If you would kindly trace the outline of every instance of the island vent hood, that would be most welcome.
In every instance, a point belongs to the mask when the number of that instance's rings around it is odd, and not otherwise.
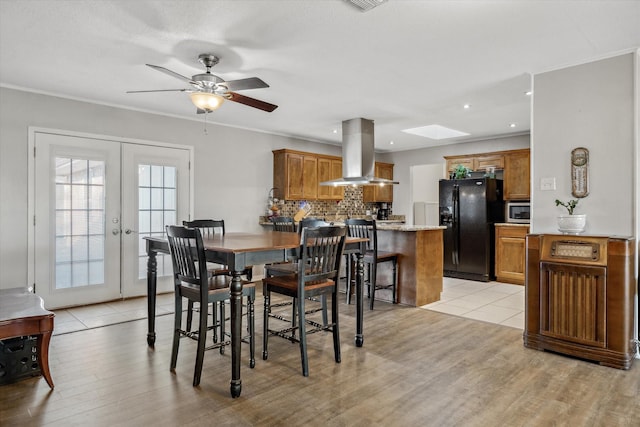
[[[383,185],[400,184],[398,182],[382,178],[374,178],[375,166],[374,139],[374,126],[373,121],[362,118],[357,118],[348,120],[342,122],[342,133],[343,137],[342,150],[342,158],[343,176],[342,178],[321,182],[320,185],[329,186],[370,185]]]

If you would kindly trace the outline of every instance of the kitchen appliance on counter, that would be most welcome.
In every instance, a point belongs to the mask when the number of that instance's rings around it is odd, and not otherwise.
[[[505,211],[506,222],[511,223],[523,223],[527,224],[530,223],[530,202],[521,202],[507,201]]]
[[[447,277],[454,277],[482,281],[489,281],[495,279],[494,268],[494,255],[495,242],[494,223],[504,222],[503,181],[492,178],[476,178],[478,179],[439,180],[439,208],[440,218],[439,225],[446,226],[443,236],[444,244],[443,250],[444,256],[443,275]]]
[[[377,220],[388,220],[389,216],[389,209],[387,203],[381,203],[379,208],[377,212]]]

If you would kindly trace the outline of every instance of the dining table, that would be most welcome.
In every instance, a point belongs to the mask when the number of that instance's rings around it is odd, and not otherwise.
[[[224,235],[215,235],[210,238],[203,239],[207,261],[225,265],[230,270],[232,277],[230,288],[230,312],[231,348],[232,370],[230,388],[231,397],[235,398],[240,396],[242,387],[240,371],[241,352],[242,294],[243,281],[241,276],[246,266],[288,261],[300,246],[300,235],[295,232],[265,231],[258,233],[229,232]],[[152,237],[145,237],[146,242],[147,262],[148,331],[147,336],[148,346],[154,347],[156,339],[155,322],[157,275],[157,253],[169,254],[169,246],[166,238]],[[367,238],[346,237],[344,254],[354,254],[356,258],[356,321],[355,344],[358,348],[364,345],[363,325],[363,289],[364,267],[363,259],[366,249]]]

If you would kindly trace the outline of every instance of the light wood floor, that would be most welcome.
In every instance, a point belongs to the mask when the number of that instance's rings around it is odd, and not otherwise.
[[[158,340],[154,350],[146,346],[146,319],[52,337],[50,365],[56,388],[51,392],[43,378],[33,378],[0,387],[0,426],[33,426],[48,425],[71,426],[185,426],[222,425],[245,426],[551,426],[640,426],[640,361],[626,372],[558,355],[523,348],[521,330],[421,309],[376,302],[375,311],[365,310],[365,344],[363,348],[354,347],[354,306],[341,305],[342,364],[334,363],[330,335],[316,334],[309,337],[310,377],[301,376],[298,346],[277,338],[271,338],[269,361],[261,360],[261,298],[257,309],[257,361],[255,369],[249,369],[247,347],[243,345],[242,394],[237,400],[229,396],[230,366],[229,353],[207,352],[200,387],[191,387],[196,343],[182,340],[176,374],[168,372],[173,314],[157,317]]]

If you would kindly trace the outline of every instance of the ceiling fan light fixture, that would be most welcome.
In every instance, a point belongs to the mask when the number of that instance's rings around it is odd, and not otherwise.
[[[224,98],[218,94],[205,92],[194,92],[189,95],[193,104],[199,109],[204,110],[208,112],[218,109],[222,104],[224,102]]]

